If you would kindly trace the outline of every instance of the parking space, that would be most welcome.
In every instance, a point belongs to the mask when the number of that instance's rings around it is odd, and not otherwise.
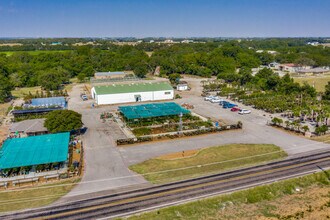
[[[118,105],[107,106],[94,108],[90,107],[93,100],[82,101],[80,97],[81,88],[78,86],[70,93],[69,108],[79,112],[83,115],[83,122],[89,128],[85,136],[84,134],[86,170],[82,182],[67,196],[108,189],[117,189],[122,187],[143,184],[147,182],[140,176],[136,175],[128,169],[129,165],[141,162],[145,160],[165,154],[181,151],[234,143],[249,143],[272,144],[280,146],[290,155],[321,149],[329,148],[330,145],[309,140],[298,136],[292,135],[286,132],[266,125],[272,116],[261,111],[255,110],[250,107],[230,101],[239,107],[251,110],[250,114],[239,115],[237,111],[231,111],[230,108],[225,109],[217,103],[213,103],[206,101],[199,95],[195,91],[182,93],[182,99],[173,100],[179,104],[187,103],[194,107],[193,112],[210,119],[225,124],[231,124],[240,121],[243,123],[243,129],[235,131],[227,131],[214,134],[197,136],[186,138],[140,144],[128,147],[116,147],[115,140],[124,135],[120,129],[117,123],[107,122],[103,123],[100,119],[100,114],[109,111],[115,111],[118,107]],[[197,85],[197,80],[194,78],[194,85]],[[133,105],[137,103],[126,104]]]

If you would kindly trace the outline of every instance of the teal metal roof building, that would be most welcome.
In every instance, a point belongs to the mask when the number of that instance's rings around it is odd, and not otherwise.
[[[65,133],[51,134],[21,138],[7,139],[4,143],[0,149],[0,170],[4,169],[45,164],[60,162],[65,162],[68,158],[68,153],[70,137],[70,132]]]
[[[188,114],[191,112],[190,111],[173,102],[167,102],[165,103],[157,103],[140,105],[130,106],[119,106],[119,111],[123,114],[125,118],[130,120],[133,119],[138,119],[151,118],[158,117],[171,116],[183,114]]]
[[[165,82],[151,82],[149,83],[143,83],[121,84],[114,84],[110,85],[94,86],[91,91],[92,96],[95,100],[98,105],[110,104],[125,103],[145,101],[170,100],[174,98],[174,92],[173,88],[169,83]]]

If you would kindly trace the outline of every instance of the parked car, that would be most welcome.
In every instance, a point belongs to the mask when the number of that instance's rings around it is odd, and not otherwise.
[[[203,99],[206,101],[210,101],[216,97],[214,96],[208,96]]]
[[[224,104],[229,102],[223,100],[219,102],[219,105],[224,105]]]
[[[231,108],[232,113],[233,112],[236,112],[242,110],[240,108],[236,106],[236,107]]]
[[[230,108],[230,109],[237,106],[238,105],[229,102],[225,102],[224,104],[223,102],[223,108],[227,109]]]
[[[251,110],[243,109],[241,109],[241,111],[240,109],[238,113],[241,114],[250,114],[251,112]]]
[[[213,103],[219,103],[224,100],[219,98],[220,97],[214,97],[216,98],[209,100]]]
[[[83,101],[89,100],[88,99],[87,95],[83,94],[82,93],[81,97]]]

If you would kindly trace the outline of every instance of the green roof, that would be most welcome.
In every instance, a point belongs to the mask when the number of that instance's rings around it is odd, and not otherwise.
[[[66,161],[68,157],[68,148],[70,137],[70,132],[65,133],[51,134],[21,138],[7,139],[0,150],[0,169],[4,169],[11,168],[27,166],[43,164],[53,163]]]
[[[141,92],[160,91],[169,90],[173,90],[172,86],[168,83],[164,82],[159,82],[157,83],[147,83],[127,84],[118,84],[102,86],[95,86],[94,88],[97,95],[112,94],[128,93]]]

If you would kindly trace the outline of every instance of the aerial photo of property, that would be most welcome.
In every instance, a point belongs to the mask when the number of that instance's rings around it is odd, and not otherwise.
[[[0,0],[0,219],[47,219],[197,220],[322,220],[330,219],[330,2],[323,0],[58,0]]]

